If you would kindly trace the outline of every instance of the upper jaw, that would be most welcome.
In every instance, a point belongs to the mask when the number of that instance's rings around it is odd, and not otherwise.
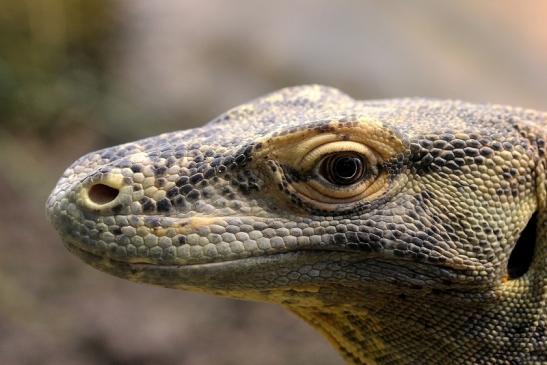
[[[281,219],[259,216],[226,216],[195,214],[183,217],[138,215],[98,216],[72,215],[66,210],[61,209],[60,204],[56,204],[50,209],[50,217],[54,225],[61,235],[67,247],[76,249],[75,254],[80,251],[118,262],[161,265],[194,265],[219,262],[306,250],[325,250],[350,251],[343,247],[336,247],[307,239],[301,240],[287,236],[284,240],[278,237],[268,238],[274,222],[279,224]]]

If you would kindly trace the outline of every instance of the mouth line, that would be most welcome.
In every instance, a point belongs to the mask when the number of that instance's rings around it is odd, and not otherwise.
[[[176,263],[155,263],[143,261],[134,261],[124,260],[105,255],[101,255],[81,247],[71,242],[64,242],[68,250],[83,258],[88,257],[96,261],[105,261],[117,265],[126,265],[135,268],[156,268],[160,267],[165,269],[172,268],[174,269],[193,268],[197,269],[212,268],[219,266],[233,264],[239,262],[251,262],[254,260],[265,260],[272,259],[279,256],[296,255],[309,255],[332,254],[336,253],[354,256],[360,256],[362,253],[351,250],[335,249],[321,248],[323,249],[309,249],[303,248],[281,252],[267,253],[259,255],[217,261],[182,264]]]
[[[218,261],[188,263],[184,264],[172,262],[151,262],[122,260],[118,258],[91,252],[71,242],[64,241],[66,248],[72,253],[91,266],[99,270],[134,281],[140,282],[159,283],[166,286],[180,287],[184,282],[177,279],[189,280],[187,288],[195,288],[209,285],[208,280],[216,281],[224,277],[231,280],[240,275],[246,275],[253,272],[265,274],[280,267],[295,267],[314,262],[333,262],[349,264],[370,263],[371,267],[382,267],[393,271],[400,270],[406,270],[408,278],[413,278],[416,274],[436,281],[443,277],[450,282],[452,289],[456,290],[458,284],[465,285],[469,290],[469,281],[457,279],[459,271],[450,267],[441,268],[434,266],[421,264],[418,268],[414,267],[407,268],[407,260],[399,260],[392,261],[380,256],[369,256],[358,251],[332,248],[299,248],[283,252],[263,253],[259,255],[229,259]],[[475,283],[474,287],[483,287],[482,283]]]

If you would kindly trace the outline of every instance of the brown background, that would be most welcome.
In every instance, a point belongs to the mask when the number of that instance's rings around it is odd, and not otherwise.
[[[511,104],[547,110],[547,2],[539,1],[261,1],[33,0],[0,0],[0,364],[342,364],[330,346],[306,325],[276,306],[235,301],[134,284],[97,272],[68,254],[44,218],[44,201],[67,164],[88,151],[158,133],[200,125],[231,106],[284,86],[311,83],[333,85],[358,98],[380,98],[402,96],[429,96]]]

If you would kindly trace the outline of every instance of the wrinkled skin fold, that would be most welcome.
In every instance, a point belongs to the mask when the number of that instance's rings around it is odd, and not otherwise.
[[[357,101],[335,89],[313,85],[284,89],[235,108],[199,128],[169,133],[91,153],[74,162],[65,172],[47,201],[47,214],[69,250],[95,268],[134,281],[237,298],[280,303],[322,332],[350,364],[538,364],[547,362],[546,310],[547,294],[547,210],[545,140],[547,114],[513,107],[426,99]]]

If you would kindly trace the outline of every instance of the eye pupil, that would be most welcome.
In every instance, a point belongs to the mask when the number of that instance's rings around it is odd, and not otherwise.
[[[342,179],[350,179],[356,175],[359,169],[361,163],[359,159],[355,158],[345,157],[337,158],[334,163],[334,169],[336,176]]]
[[[323,163],[322,170],[322,175],[332,183],[339,185],[350,185],[362,178],[364,172],[363,161],[361,157],[352,155],[335,155],[326,158]]]

